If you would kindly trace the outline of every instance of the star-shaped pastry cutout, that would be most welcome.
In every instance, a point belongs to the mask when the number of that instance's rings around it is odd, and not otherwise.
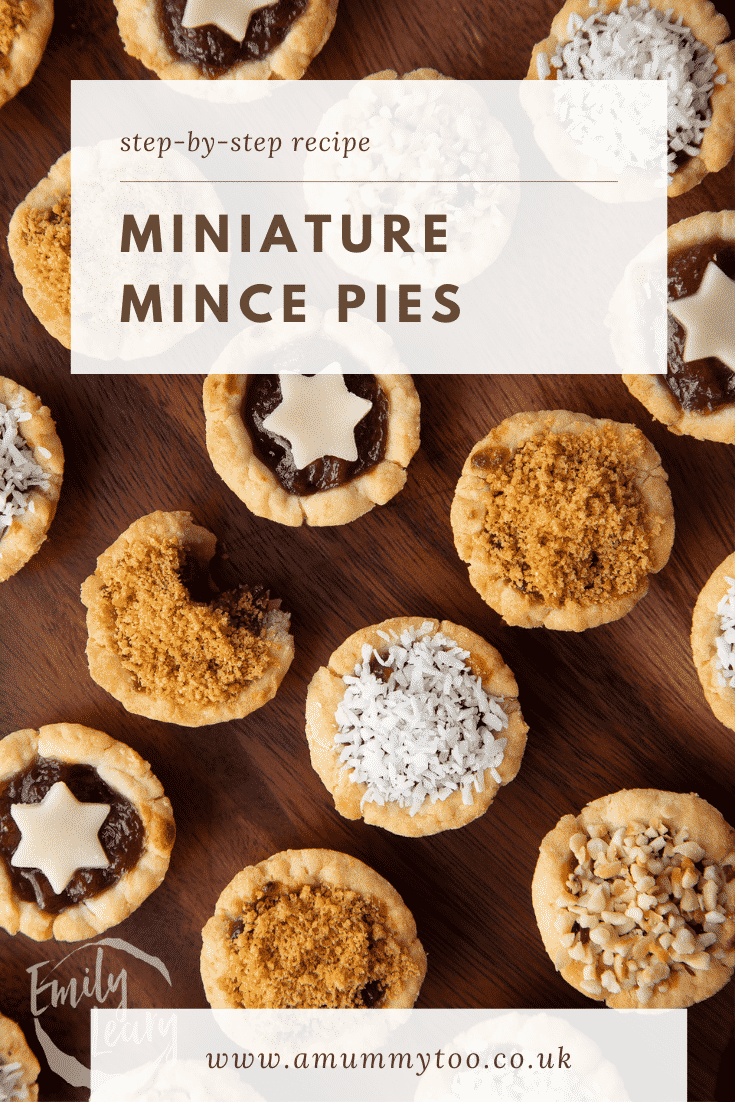
[[[349,392],[345,384],[343,375],[323,373],[310,377],[292,374],[279,375],[282,397],[281,404],[263,420],[263,429],[287,440],[291,447],[296,467],[300,470],[321,457],[330,456],[354,462],[358,457],[354,428],[372,407],[372,402]],[[335,363],[328,366],[325,373],[340,365]]]
[[[14,867],[39,869],[46,877],[55,893],[61,894],[78,868],[108,868],[109,862],[99,841],[98,833],[110,810],[110,804],[79,803],[64,782],[56,782],[39,804],[15,804],[11,806],[11,815],[21,831],[21,841],[13,855],[11,863]]]
[[[188,0],[182,20],[182,26],[189,29],[207,25],[214,25],[235,40],[241,43],[245,37],[251,17],[258,10],[271,6],[277,0]]]
[[[685,362],[708,357],[716,357],[731,370],[735,372],[735,281],[729,279],[715,263],[710,261],[706,269],[699,288],[695,294],[668,303],[668,310],[686,330],[686,338],[683,356]]]

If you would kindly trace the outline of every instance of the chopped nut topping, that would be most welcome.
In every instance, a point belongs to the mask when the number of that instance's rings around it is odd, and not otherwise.
[[[8,66],[7,59],[13,44],[20,32],[26,29],[31,19],[31,5],[28,0],[0,0],[0,71]]]

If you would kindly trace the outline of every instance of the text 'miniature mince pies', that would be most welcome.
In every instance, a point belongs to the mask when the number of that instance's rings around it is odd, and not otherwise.
[[[151,768],[133,749],[101,732],[67,722],[14,732],[0,741],[0,925],[11,934],[22,933],[36,940],[73,941],[91,937],[123,921],[160,885],[166,873],[175,836],[172,808]]]
[[[30,82],[42,57],[53,23],[53,0],[0,0],[0,106],[5,104]]]
[[[470,581],[484,599],[509,625],[579,631],[613,621],[628,613],[648,591],[648,574],[660,571],[668,560],[675,535],[672,500],[658,454],[639,429],[631,425],[560,410],[520,413],[505,419],[471,450],[458,483],[450,514],[457,552],[469,566]]]
[[[243,585],[220,594],[209,576],[209,564],[215,553],[216,536],[194,524],[190,513],[158,511],[136,520],[97,560],[97,570],[82,584],[82,601],[87,607],[87,654],[91,677],[134,714],[186,726],[198,726],[242,718],[273,698],[293,658],[293,639],[289,632],[290,617],[261,585]]]
[[[64,459],[62,446],[49,410],[33,393],[8,378],[0,377],[0,582],[5,581],[23,567],[44,542],[55,513],[62,483]]]
[[[735,831],[711,805],[698,796],[647,789],[624,790],[589,803],[578,816],[565,815],[542,842],[532,885],[533,905],[545,949],[565,980],[578,990],[614,1009],[684,1007],[711,996],[727,983],[735,967]]]
[[[165,80],[224,80],[299,79],[327,41],[335,22],[338,0],[246,0],[238,5],[225,5],[212,0],[115,0],[118,13],[118,28],[126,51]]]
[[[218,898],[214,916],[204,926],[201,972],[207,999],[213,1009],[409,1008],[414,1005],[426,972],[426,956],[417,935],[413,917],[394,888],[374,870],[349,855],[326,849],[287,850],[239,872]]]
[[[735,552],[724,560],[711,576],[698,596],[693,615],[691,641],[694,662],[707,702],[718,719],[728,727],[735,730]]]
[[[66,153],[52,166],[48,174],[16,208],[9,225],[8,248],[14,267],[15,274],[22,286],[25,300],[40,322],[65,348],[70,349],[71,340],[71,153]]]
[[[550,36],[534,47],[526,80],[546,80],[659,79],[668,81],[668,196],[672,198],[693,188],[707,173],[721,170],[732,157],[735,146],[735,42],[729,41],[730,29],[725,17],[707,0],[643,0],[639,3],[622,3],[618,0],[567,0],[552,22]]]
[[[336,810],[347,819],[361,819],[400,835],[417,837],[463,826],[486,812],[501,786],[513,780],[520,768],[528,729],[521,714],[516,681],[498,651],[479,636],[460,625],[417,617],[398,617],[361,630],[350,636],[315,674],[309,686],[306,705],[306,730],[313,767],[334,798]]]
[[[14,1021],[0,1013],[0,1098],[9,1102],[36,1102],[38,1095],[36,1080],[40,1070],[40,1065],[27,1043],[22,1030]]]

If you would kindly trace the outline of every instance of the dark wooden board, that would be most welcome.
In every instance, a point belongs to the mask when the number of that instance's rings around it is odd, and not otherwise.
[[[0,111],[0,337],[0,371],[40,394],[54,413],[68,462],[61,501],[49,540],[24,570],[0,588],[0,734],[67,718],[96,727],[130,744],[151,762],[173,803],[179,831],[170,870],[162,887],[112,935],[162,959],[171,973],[171,986],[152,968],[109,950],[109,969],[126,968],[130,1006],[206,1007],[198,969],[200,932],[222,888],[239,869],[286,847],[325,846],[343,850],[371,864],[398,888],[415,915],[430,961],[419,1007],[591,1007],[557,976],[543,950],[530,907],[530,883],[540,839],[561,815],[620,787],[647,786],[698,792],[735,822],[735,738],[709,712],[691,661],[688,634],[695,597],[715,566],[733,549],[732,498],[735,455],[730,447],[675,437],[653,422],[616,376],[418,376],[423,440],[404,491],[388,505],[343,528],[292,530],[252,516],[214,474],[204,446],[200,376],[70,376],[68,356],[31,315],[14,278],[4,238],[9,217],[17,204],[68,147],[70,79],[148,79],[151,75],[121,49],[111,0],[60,3],[46,54],[31,85]],[[521,409],[566,408],[637,423],[653,441],[669,474],[678,525],[674,553],[643,602],[622,621],[578,635],[507,628],[480,600],[454,550],[448,519],[452,494],[466,454],[493,423]],[[303,729],[306,686],[315,670],[355,628],[397,614],[427,614],[466,624],[498,647],[518,678],[523,711],[531,729],[522,771],[483,819],[459,831],[415,841],[341,819],[311,767]],[[275,701],[241,722],[190,731],[129,715],[89,678],[84,653],[87,632],[78,588],[99,555],[133,519],[154,509],[189,509],[220,539],[222,581],[264,581],[292,613],[297,657]],[[533,43],[545,36],[557,5],[544,0],[502,6],[476,2],[341,0],[336,30],[307,77],[351,79],[390,66],[402,72],[424,64],[469,80],[523,78]],[[689,1012],[689,1098],[698,1102],[732,1097],[733,985]],[[33,1032],[29,967],[60,961],[74,948],[0,933],[0,1010],[20,1021],[42,1061],[41,1098],[60,1101],[85,1096],[48,1071]],[[62,1050],[88,1060],[88,999],[44,1012],[44,1026]],[[670,204],[670,220],[733,206],[733,165]],[[54,973],[65,983],[95,963],[82,949]]]

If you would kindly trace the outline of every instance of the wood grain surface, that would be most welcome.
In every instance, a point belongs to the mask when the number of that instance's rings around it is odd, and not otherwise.
[[[285,848],[331,847],[365,860],[393,884],[413,911],[430,963],[419,1007],[589,1007],[594,1004],[559,979],[543,949],[531,909],[530,884],[540,840],[559,818],[607,792],[637,786],[699,792],[735,823],[735,737],[709,712],[692,663],[688,636],[695,598],[712,571],[733,549],[734,451],[728,446],[675,437],[653,422],[616,376],[416,376],[422,404],[422,442],[404,490],[391,503],[344,527],[294,530],[252,516],[215,474],[205,450],[201,376],[70,376],[68,354],[48,335],[25,305],[3,240],[12,210],[68,147],[70,79],[150,79],[150,73],[122,51],[111,0],[60,2],[46,53],[32,83],[0,111],[0,371],[40,394],[53,413],[66,453],[66,477],[49,540],[21,572],[0,587],[0,734],[66,719],[96,727],[129,744],[150,761],[173,804],[179,834],[163,887],[111,934],[163,960],[172,984],[148,966],[108,947],[105,969],[126,969],[130,1006],[206,1007],[199,971],[200,932],[223,888],[240,869]],[[454,549],[448,517],[452,496],[466,453],[493,424],[518,410],[565,408],[636,423],[656,445],[670,478],[677,528],[673,555],[641,604],[621,621],[579,635],[507,628],[476,594]],[[435,616],[466,625],[496,645],[516,675],[530,738],[520,773],[483,818],[459,830],[415,841],[340,818],[311,766],[304,731],[305,688],[317,668],[355,628],[401,614]],[[89,678],[85,656],[86,628],[78,589],[100,554],[132,520],[155,509],[187,509],[220,540],[216,567],[221,583],[262,582],[291,613],[297,656],[275,700],[243,721],[197,729],[179,728],[130,715]],[[550,0],[498,5],[475,0],[341,0],[336,29],[306,79],[352,79],[390,66],[402,72],[424,65],[466,79],[523,78],[533,44],[545,36],[558,4]],[[95,971],[96,950],[63,946],[0,933],[0,1010],[20,1022],[42,1063],[40,1099],[63,1101],[87,1096],[50,1072],[34,1033],[28,968],[49,961],[40,974],[65,983]],[[689,1012],[689,1098],[701,1102],[733,1098],[733,984]],[[49,1008],[41,1020],[59,1048],[88,1064],[90,998]],[[670,204],[670,220],[734,206],[732,165]]]

